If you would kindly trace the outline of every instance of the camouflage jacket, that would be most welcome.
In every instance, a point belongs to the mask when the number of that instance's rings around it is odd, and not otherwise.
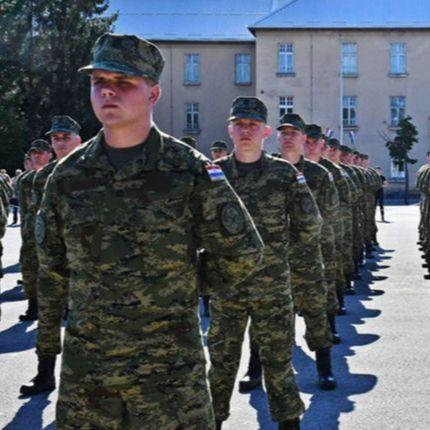
[[[34,177],[36,172],[33,170],[27,172],[20,178],[19,183],[19,203],[20,207],[21,227],[21,232],[23,241],[32,241],[34,236],[33,230],[30,226],[29,218],[31,218],[30,210],[32,203],[32,186]]]
[[[275,279],[284,278],[284,290],[289,284],[289,275],[288,257],[290,248],[294,246],[297,250],[297,263],[293,269],[302,274],[305,281],[322,280],[322,260],[319,240],[322,221],[318,208],[303,176],[288,162],[262,152],[261,168],[239,177],[234,154],[216,161],[222,168],[232,186],[249,210],[265,244],[264,259],[259,271],[267,273],[267,279]],[[263,295],[271,293],[266,284],[259,287],[252,286],[254,293]]]
[[[40,262],[39,321],[37,349],[40,354],[55,354],[60,352],[60,324],[68,295],[70,312],[65,335],[63,360],[84,362],[98,373],[97,360],[119,360],[118,366],[140,366],[141,372],[168,371],[169,363],[185,361],[202,363],[203,359],[196,308],[196,271],[194,262],[197,249],[207,249],[209,277],[215,278],[219,289],[230,289],[250,274],[261,259],[263,244],[247,211],[226,180],[222,172],[201,154],[153,126],[139,156],[130,161],[117,171],[112,166],[103,147],[103,132],[59,162],[48,180],[35,227]]]

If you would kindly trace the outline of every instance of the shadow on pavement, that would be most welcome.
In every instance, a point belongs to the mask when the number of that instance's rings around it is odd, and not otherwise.
[[[23,351],[34,348],[36,340],[37,328],[27,331],[27,330],[34,322],[20,322],[16,324],[5,330],[0,333],[0,354]]]
[[[0,294],[0,302],[11,302],[25,300],[25,295],[23,290],[23,286],[18,285]]]
[[[31,397],[28,402],[24,403],[17,412],[12,421],[3,428],[3,430],[37,430],[41,429],[46,430],[54,430],[55,426],[54,423],[49,424],[47,427],[43,428],[43,411],[51,402],[48,398],[49,394],[45,394]]]
[[[18,273],[21,271],[19,262],[15,264],[10,266],[5,267],[3,270],[4,274],[7,274]]]

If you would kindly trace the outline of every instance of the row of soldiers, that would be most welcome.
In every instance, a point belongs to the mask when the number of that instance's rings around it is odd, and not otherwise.
[[[251,360],[249,376],[241,384],[243,391],[258,387],[263,372],[272,416],[282,430],[299,430],[303,408],[290,359],[295,335],[294,316],[297,312],[305,319],[307,344],[315,354],[320,387],[329,391],[337,386],[331,367],[331,346],[341,341],[336,330],[335,315],[346,313],[344,294],[354,294],[353,279],[365,257],[370,257],[376,241],[374,193],[381,186],[379,175],[369,167],[368,157],[325,137],[317,124],[307,125],[297,113],[283,114],[276,128],[280,154],[270,155],[262,149],[271,132],[265,103],[254,96],[234,99],[228,120],[228,131],[235,148],[232,154],[212,162],[186,144],[158,130],[152,120],[152,111],[161,94],[159,80],[164,61],[158,47],[136,36],[105,34],[96,42],[92,63],[80,70],[90,74],[92,106],[104,129],[93,139],[81,146],[77,123],[69,117],[54,117],[49,134],[59,162],[48,164],[51,147],[47,141],[34,141],[30,149],[31,170],[19,181],[23,226],[22,270],[29,308],[21,320],[39,318],[37,343],[38,371],[32,385],[20,387],[24,396],[54,389],[55,356],[62,351],[60,328],[67,301],[70,308],[65,337],[57,412],[57,429],[76,428],[221,429],[229,414],[230,400],[240,360],[243,337],[250,318]],[[197,265],[207,293],[211,295],[211,325],[208,340],[211,364],[208,388],[195,304]],[[77,138],[75,150],[69,146],[60,153],[57,139],[64,142],[66,135]]]
[[[424,268],[428,269],[429,273],[425,275],[425,279],[430,279],[430,222],[429,224],[430,216],[430,186],[429,188],[430,180],[430,152],[428,152],[427,157],[428,163],[420,167],[420,168],[417,172],[416,186],[420,193],[420,218],[418,228],[419,239],[418,244],[423,253],[422,257],[424,261],[423,266]]]

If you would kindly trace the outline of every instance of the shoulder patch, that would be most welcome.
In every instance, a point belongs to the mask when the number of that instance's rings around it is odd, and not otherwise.
[[[299,172],[296,176],[297,180],[299,184],[306,184],[306,180],[305,177],[302,172]]]
[[[221,167],[217,165],[206,165],[205,167],[210,179],[212,182],[225,180],[226,179]]]
[[[45,223],[41,215],[37,215],[35,221],[35,230],[34,228],[36,244],[41,245],[42,245],[44,241],[45,237]]]
[[[233,235],[237,235],[243,233],[245,230],[246,224],[243,212],[238,203],[229,202],[220,206],[219,211],[219,215],[222,226],[228,234]]]
[[[331,172],[328,172],[329,179],[332,183],[334,180],[333,176]]]

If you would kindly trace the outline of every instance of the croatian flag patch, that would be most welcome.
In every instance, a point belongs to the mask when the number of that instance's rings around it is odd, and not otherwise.
[[[297,180],[299,184],[305,184],[306,182],[305,175],[304,177],[303,173],[299,172],[296,176]]]
[[[211,181],[220,181],[225,179],[225,176],[220,166],[216,165],[206,165],[206,169],[208,173],[209,177]]]

